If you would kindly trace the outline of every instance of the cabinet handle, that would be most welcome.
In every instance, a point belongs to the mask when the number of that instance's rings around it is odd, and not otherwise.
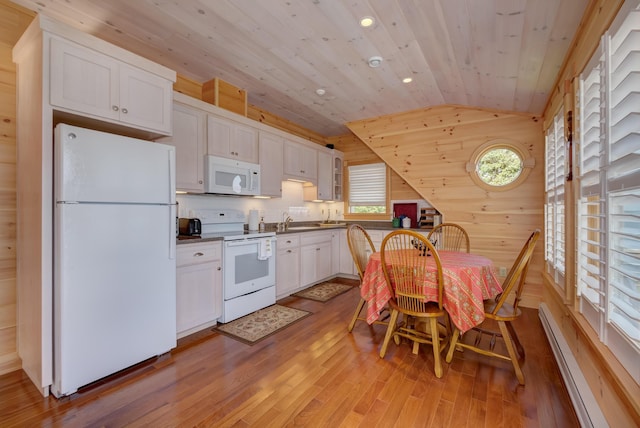
[[[118,106],[114,105],[112,106],[112,110],[117,112],[119,110]]]
[[[122,113],[127,114],[128,112],[129,111],[125,108],[123,108],[122,111]]]
[[[316,251],[320,251],[320,248],[316,248]]]
[[[194,252],[194,257],[200,257],[205,255],[201,252],[196,252],[195,254]]]

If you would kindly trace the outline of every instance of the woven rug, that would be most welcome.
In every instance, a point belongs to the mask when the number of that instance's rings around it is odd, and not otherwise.
[[[311,287],[293,294],[294,296],[322,302],[325,302],[341,294],[354,288],[353,286],[339,283],[325,282]]]
[[[219,325],[212,330],[214,330],[247,344],[252,345],[312,314],[307,311],[287,307],[276,304],[257,311],[228,323]]]

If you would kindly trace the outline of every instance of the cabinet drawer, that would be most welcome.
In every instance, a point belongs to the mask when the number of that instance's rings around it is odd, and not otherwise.
[[[298,247],[300,243],[300,234],[287,234],[277,238],[277,248],[278,250]]]
[[[309,232],[301,234],[300,245],[302,246],[318,244],[318,243],[331,242],[332,238],[332,231],[324,231],[322,232]]]
[[[182,244],[177,247],[177,266],[189,265],[191,264],[207,262],[221,259],[221,254],[222,250],[220,242],[214,242],[212,243]]]

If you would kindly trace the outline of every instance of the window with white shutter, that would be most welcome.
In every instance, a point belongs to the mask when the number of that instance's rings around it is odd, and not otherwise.
[[[564,113],[562,107],[554,118],[546,133],[546,146],[545,150],[546,162],[545,189],[546,193],[545,210],[545,258],[547,271],[554,276],[555,283],[564,288],[565,258],[565,174],[565,148],[564,125]]]
[[[578,203],[578,259],[577,268],[580,309],[602,340],[612,351],[636,381],[640,382],[640,250],[640,2],[630,2],[621,12],[609,31],[603,37],[599,48],[588,66],[580,76],[579,106],[580,112],[579,186],[580,196]]]
[[[384,214],[387,210],[386,206],[387,202],[387,177],[386,164],[382,163],[376,163],[374,164],[350,165],[348,168],[348,183],[349,187],[348,194],[349,213],[368,214]]]

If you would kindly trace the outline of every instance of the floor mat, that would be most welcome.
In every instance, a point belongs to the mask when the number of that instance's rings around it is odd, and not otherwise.
[[[276,304],[260,310],[225,324],[221,324],[212,329],[221,333],[250,345],[254,344],[267,337],[287,327],[311,314],[311,312],[279,305]]]
[[[331,282],[326,282],[311,287],[293,294],[291,295],[322,302],[325,302],[337,296],[354,288],[353,286]]]

